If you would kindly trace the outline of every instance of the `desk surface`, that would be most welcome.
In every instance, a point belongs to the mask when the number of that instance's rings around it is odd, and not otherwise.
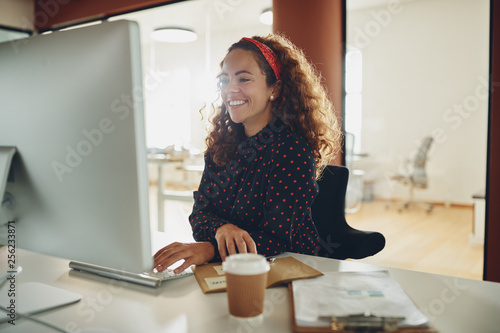
[[[17,263],[23,267],[22,273],[18,276],[17,283],[36,281],[84,295],[80,302],[54,310],[35,315],[36,318],[44,319],[63,327],[72,332],[85,332],[86,328],[94,327],[112,329],[104,332],[146,332],[150,333],[163,332],[181,333],[186,332],[291,332],[290,317],[287,290],[284,286],[267,289],[263,324],[256,327],[248,322],[244,324],[233,322],[228,315],[226,293],[204,295],[193,276],[167,282],[157,289],[150,288],[104,278],[79,272],[70,271],[67,260],[43,255],[17,249]],[[376,266],[349,261],[342,261],[301,255],[289,254],[322,272],[337,271],[363,271],[387,269],[393,278],[397,280],[410,297],[430,320],[432,326],[442,333],[473,332],[499,332],[500,324],[500,284]],[[0,323],[0,332],[55,332],[23,319],[18,319],[15,326]]]

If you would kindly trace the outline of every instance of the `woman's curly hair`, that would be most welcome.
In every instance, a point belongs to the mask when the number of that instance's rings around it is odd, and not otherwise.
[[[281,70],[281,91],[273,103],[273,114],[279,118],[293,131],[305,139],[314,152],[317,169],[317,177],[319,177],[325,166],[331,161],[341,148],[342,134],[333,106],[321,82],[321,76],[307,60],[302,51],[286,38],[277,34],[271,34],[264,37],[254,36],[252,38],[266,45],[276,53]],[[223,102],[217,106],[213,106],[213,111],[210,121],[212,126],[206,139],[207,151],[217,165],[221,166],[226,164],[234,155],[238,145],[245,137],[243,126],[232,121]],[[263,73],[266,77],[267,86],[271,86],[277,82],[275,74],[256,45],[249,41],[241,40],[228,48],[228,53],[235,49],[242,49],[252,52]]]

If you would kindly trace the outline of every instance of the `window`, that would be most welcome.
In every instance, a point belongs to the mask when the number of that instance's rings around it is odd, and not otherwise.
[[[148,147],[164,148],[169,145],[173,145],[179,147],[188,147],[191,142],[191,113],[192,105],[191,71],[187,68],[176,68],[159,76],[161,79],[157,81],[157,85],[156,89],[145,89],[145,101],[147,136],[147,143]]]
[[[359,49],[352,47],[347,47],[346,60],[345,87],[346,91],[345,104],[345,131],[353,134],[355,139],[354,142],[354,153],[360,153],[361,149],[362,108],[362,54]]]

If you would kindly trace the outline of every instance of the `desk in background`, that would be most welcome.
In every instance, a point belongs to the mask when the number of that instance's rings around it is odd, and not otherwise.
[[[47,256],[18,249],[17,261],[24,269],[18,277],[18,283],[35,281],[81,294],[83,298],[80,302],[36,315],[37,317],[65,327],[69,330],[75,332],[91,327],[109,328],[118,333],[127,333],[146,332],[150,333],[165,332],[180,333],[187,332],[206,333],[243,332],[291,332],[287,287],[281,286],[266,290],[266,301],[264,311],[265,318],[262,326],[254,327],[251,323],[239,324],[231,321],[228,315],[226,293],[203,294],[193,276],[167,282],[159,288],[155,289],[108,279],[79,272],[69,271],[68,260]],[[376,266],[349,261],[345,261],[293,254],[288,254],[323,272],[336,271],[363,271],[387,269],[391,275],[403,288],[410,297],[429,318],[433,327],[442,333],[466,333],[498,332],[500,328],[500,284]],[[54,331],[22,319],[18,319],[15,326],[0,324],[0,331],[5,333],[14,332],[36,332],[41,333]]]
[[[158,178],[157,195],[157,207],[158,227],[158,231],[165,232],[165,200],[176,200],[192,202],[193,200],[193,190],[175,190],[165,189],[165,179],[163,169],[164,166],[168,164],[178,164],[183,173],[184,181],[186,181],[186,174],[189,172],[196,172],[200,174],[203,172],[204,165],[199,163],[199,160],[188,154],[182,154],[178,155],[172,154],[148,154],[148,163],[157,165]]]
[[[485,189],[476,193],[472,196],[473,200],[474,208],[474,213],[472,233],[470,234],[469,241],[470,245],[475,243],[484,244],[485,234],[485,212],[486,208],[485,193]]]

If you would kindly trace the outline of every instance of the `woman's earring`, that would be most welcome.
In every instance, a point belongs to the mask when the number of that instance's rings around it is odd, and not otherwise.
[[[271,102],[274,98],[274,96],[272,94],[270,97]]]

